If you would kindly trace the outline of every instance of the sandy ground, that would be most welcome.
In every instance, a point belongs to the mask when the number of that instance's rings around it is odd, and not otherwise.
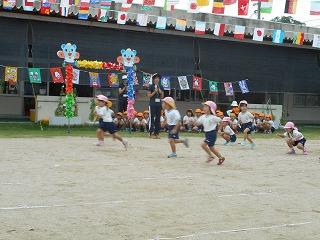
[[[287,150],[282,140],[257,140],[257,150],[244,149],[240,146],[224,147],[220,138],[218,147],[227,158],[224,166],[218,167],[216,163],[206,164],[204,155],[199,145],[203,139],[197,138],[191,139],[191,148],[178,147],[179,158],[172,160],[166,158],[169,148],[165,138],[158,140],[139,138],[131,138],[128,152],[123,151],[122,145],[110,139],[106,140],[107,145],[100,148],[93,146],[94,138],[60,138],[0,139],[0,240],[109,240],[188,239],[205,240],[209,239],[234,240],[259,240],[282,239],[299,240],[320,239],[320,141],[308,141],[309,156],[298,155],[290,156],[285,154]]]

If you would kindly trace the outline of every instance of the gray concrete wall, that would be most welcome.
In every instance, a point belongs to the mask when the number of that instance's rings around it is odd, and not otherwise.
[[[0,117],[10,117],[8,118],[15,117],[21,117],[24,115],[23,108],[24,104],[23,100],[24,101],[23,97],[18,96],[6,95],[0,95]]]

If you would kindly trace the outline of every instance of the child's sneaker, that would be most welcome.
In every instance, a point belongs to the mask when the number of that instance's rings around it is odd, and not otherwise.
[[[241,144],[241,146],[246,146],[246,142],[244,141],[242,141]]]
[[[183,143],[186,148],[189,148],[189,139],[185,139]]]
[[[122,142],[125,148],[126,151],[128,148],[128,140],[127,139],[123,139],[123,142]]]
[[[256,145],[254,142],[250,144],[251,149],[253,149],[257,146]]]
[[[290,149],[287,153],[288,154],[295,154],[295,150],[294,149]]]
[[[226,146],[230,143],[227,141],[226,141],[222,144],[225,146]]]
[[[168,155],[168,158],[176,158],[177,156],[177,154],[175,153],[170,153],[172,154]]]
[[[226,158],[223,157],[219,158],[219,161],[217,165],[222,165],[225,160],[225,159]]]
[[[209,163],[214,160],[214,157],[210,156],[209,155],[206,162]]]

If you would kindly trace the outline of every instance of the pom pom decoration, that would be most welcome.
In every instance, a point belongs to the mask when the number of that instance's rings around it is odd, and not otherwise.
[[[135,114],[134,104],[135,100],[134,80],[135,72],[135,64],[140,62],[140,58],[135,55],[137,54],[136,50],[131,50],[129,47],[127,50],[123,49],[121,50],[121,54],[122,55],[117,58],[118,63],[123,65],[125,70],[127,73],[127,82],[128,80],[127,87],[127,94],[128,98],[127,113],[129,119],[130,119],[134,118]]]
[[[118,71],[123,71],[124,69],[122,65],[120,64],[109,62],[94,61],[82,60],[78,60],[76,63],[76,64],[79,68],[90,69],[102,69]]]
[[[65,82],[66,86],[65,90],[66,92],[65,105],[65,110],[64,114],[66,118],[70,119],[70,118],[74,117],[74,112],[73,110],[74,104],[73,87],[73,81],[72,83],[73,77],[73,67],[69,64],[67,65],[66,66],[66,75]]]

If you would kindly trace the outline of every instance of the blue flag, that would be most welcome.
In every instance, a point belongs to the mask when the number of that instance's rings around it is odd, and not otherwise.
[[[284,39],[284,31],[280,30],[274,30],[273,35],[273,43],[277,43],[282,44]]]
[[[166,90],[171,90],[170,83],[170,77],[168,76],[162,76],[161,80],[161,84],[165,91]]]

